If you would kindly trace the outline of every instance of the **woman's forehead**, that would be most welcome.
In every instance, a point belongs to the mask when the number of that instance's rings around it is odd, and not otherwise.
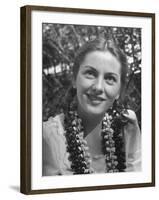
[[[97,70],[101,71],[101,70],[105,72],[109,71],[110,72],[120,74],[121,70],[121,65],[117,58],[112,54],[108,51],[105,52],[101,51],[95,51],[88,53],[85,57],[83,61],[80,66],[80,67],[85,68],[93,68]]]

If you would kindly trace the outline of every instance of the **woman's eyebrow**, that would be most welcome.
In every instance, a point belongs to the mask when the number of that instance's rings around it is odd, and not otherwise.
[[[113,72],[107,72],[109,73],[105,73],[105,75],[112,75],[118,77],[118,74]]]
[[[89,65],[85,65],[83,66],[86,70],[87,68],[92,70],[97,71],[95,67]]]
[[[94,72],[98,72],[98,70],[94,67],[90,65],[83,65],[84,69],[85,70],[90,69],[94,71]],[[106,76],[110,76],[111,75],[116,77],[120,76],[116,73],[112,72],[105,72],[104,76],[105,75]]]

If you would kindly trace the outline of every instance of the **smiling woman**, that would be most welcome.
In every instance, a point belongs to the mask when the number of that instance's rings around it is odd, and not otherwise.
[[[74,174],[105,173],[131,171],[138,171],[141,169],[140,140],[140,131],[136,115],[134,111],[126,109],[118,105],[118,100],[123,97],[126,82],[127,64],[126,57],[120,48],[118,48],[112,40],[107,40],[103,38],[99,38],[88,42],[81,47],[78,52],[75,59],[73,69],[73,77],[72,86],[67,95],[72,98],[66,98],[67,106],[61,114],[51,118],[46,122],[43,123],[43,176]]]
[[[119,97],[121,85],[121,68],[120,63],[110,52],[106,52],[94,51],[95,52],[88,53],[80,66],[75,82],[75,88],[77,88],[78,107],[78,111],[82,116],[82,112],[89,116],[87,117],[90,119],[93,113],[97,118],[98,116],[103,117],[103,115],[112,105],[115,99]]]

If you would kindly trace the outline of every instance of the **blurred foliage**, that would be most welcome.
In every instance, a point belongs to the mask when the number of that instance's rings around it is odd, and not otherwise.
[[[71,25],[59,24],[45,23],[42,28],[43,32],[42,37],[43,35],[43,119],[44,121],[48,119],[48,117],[53,116],[62,111],[60,106],[60,102],[62,103],[68,88],[71,84],[72,70],[75,54],[79,48],[81,46],[87,41],[94,39],[101,36],[108,39],[113,38],[119,46],[125,53],[127,55],[129,71],[127,75],[128,82],[127,87],[124,103],[126,106],[134,110],[136,112],[140,125],[141,119],[141,29],[139,28],[108,27],[100,26]]]

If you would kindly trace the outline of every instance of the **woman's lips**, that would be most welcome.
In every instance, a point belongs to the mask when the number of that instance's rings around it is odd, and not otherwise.
[[[106,99],[102,97],[89,94],[87,94],[88,99],[93,103],[95,104],[99,104],[106,100]]]

